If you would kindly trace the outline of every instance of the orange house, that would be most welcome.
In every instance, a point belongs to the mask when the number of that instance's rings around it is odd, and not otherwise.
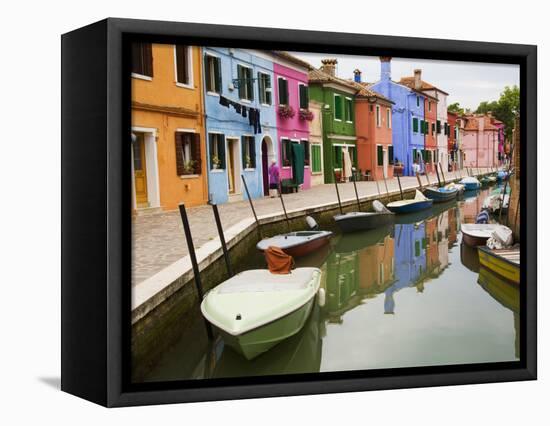
[[[384,178],[392,178],[394,161],[392,138],[392,101],[380,94],[370,89],[363,83],[354,83],[359,88],[355,100],[355,106],[358,167],[363,174],[368,174],[372,180],[380,180]]]
[[[203,108],[201,51],[199,47],[167,44],[133,43],[132,48],[132,151],[132,175],[133,211],[138,214],[142,213],[176,209],[179,203],[183,202],[188,206],[203,204],[207,201],[206,158]]]

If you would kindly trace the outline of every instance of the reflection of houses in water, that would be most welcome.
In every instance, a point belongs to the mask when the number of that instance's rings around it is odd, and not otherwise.
[[[440,272],[441,272],[448,266],[449,262],[449,257],[448,253],[449,249],[449,211],[446,211],[438,216],[437,221],[438,251],[439,252]]]
[[[439,239],[438,222],[438,217],[433,217],[425,222],[425,227],[426,265],[426,269],[431,272],[437,274],[440,268],[441,264],[439,258],[439,247],[438,243]]]
[[[449,249],[455,245],[457,241],[460,222],[457,220],[457,216],[459,209],[457,208],[453,208],[448,210],[448,245]]]
[[[461,211],[462,215],[460,222],[465,223],[474,223],[478,213],[481,209],[485,197],[476,195],[476,196],[465,197],[464,201],[462,203],[462,207]]]
[[[330,255],[327,261],[326,296],[326,304],[325,309],[328,313],[330,322],[342,323],[342,314],[360,303],[362,298],[359,294],[358,265],[360,259],[357,251],[346,253],[339,253],[335,252]]]
[[[367,247],[359,252],[359,287],[368,294],[377,294],[384,290],[388,285],[394,281],[395,258],[394,249],[394,239],[388,235],[381,241],[374,245]]]
[[[392,286],[385,290],[385,296],[384,309],[386,314],[393,314],[395,308],[394,293],[404,288],[414,286],[418,281],[422,279],[426,272],[426,253],[425,230],[425,223],[418,224],[401,224],[395,226],[395,269],[396,281]]]

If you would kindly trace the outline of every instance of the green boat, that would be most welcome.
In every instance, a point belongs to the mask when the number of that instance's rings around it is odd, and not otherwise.
[[[321,271],[317,268],[306,267],[292,270],[290,274],[273,274],[264,269],[244,271],[222,283],[207,293],[201,305],[201,311],[204,316],[217,330],[226,344],[249,360],[253,359],[270,349],[277,344],[299,332],[306,322],[311,312],[317,292],[321,293],[324,300],[324,292],[320,290]]]

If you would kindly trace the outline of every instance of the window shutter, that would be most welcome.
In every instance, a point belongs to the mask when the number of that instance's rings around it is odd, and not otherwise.
[[[177,81],[178,83],[189,84],[188,65],[189,58],[187,57],[188,51],[188,47],[181,45],[175,45],[176,53],[176,61]]]
[[[246,86],[247,82],[245,79],[244,72],[243,73],[244,69],[239,65],[237,65],[237,76],[239,88],[238,86],[238,94],[240,99],[244,99],[245,97],[245,84]]]
[[[250,154],[251,164],[254,169],[256,166],[256,148],[255,137],[249,137],[250,150]]]
[[[377,146],[377,164],[378,166],[382,166],[383,164],[383,149],[381,145]]]
[[[418,132],[418,120],[415,116],[415,118],[413,118],[413,130],[414,132]]]
[[[185,174],[184,168],[183,149],[183,134],[179,132],[175,132],[175,139],[176,161],[176,167],[177,175],[180,176]]]
[[[439,135],[441,132],[441,124],[440,120],[437,120],[437,126],[436,124],[437,132]]]
[[[142,74],[143,72],[143,67],[142,48],[142,44],[136,42],[131,44],[131,70],[133,73]]]
[[[388,148],[389,164],[392,165],[394,164],[394,157],[393,146],[391,145],[389,145]]]
[[[152,44],[150,43],[144,43],[143,46],[144,69],[144,75],[151,77],[153,77],[153,63],[152,48]]]
[[[205,55],[204,60],[205,75],[206,89],[207,91],[211,91],[215,88],[210,87],[211,78],[211,74],[210,63],[211,57],[207,55]]]
[[[215,92],[220,93],[221,93],[221,62],[220,58],[215,57],[217,58],[214,58],[214,72],[215,82],[214,84]]]
[[[201,155],[200,134],[195,132],[192,145],[191,147],[192,149],[192,158],[194,162],[194,173],[199,175],[201,174],[202,162]]]
[[[220,161],[220,167],[221,169],[225,169],[225,136],[223,135],[218,135],[217,139],[218,153],[218,157]]]

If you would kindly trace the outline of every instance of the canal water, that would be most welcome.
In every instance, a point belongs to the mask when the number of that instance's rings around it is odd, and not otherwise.
[[[462,201],[436,205],[430,210],[412,215],[398,216],[394,225],[368,232],[334,236],[329,248],[297,261],[297,266],[316,266],[322,269],[322,285],[326,291],[326,303],[322,308],[316,304],[309,319],[301,332],[249,362],[218,339],[212,343],[207,340],[202,316],[197,308],[195,323],[186,325],[179,342],[167,351],[145,381],[159,381],[372,369],[511,361],[519,360],[519,290],[478,265],[477,250],[460,245],[460,223],[474,221],[488,191],[466,195]],[[263,256],[252,250],[247,265],[239,265],[239,269],[265,267]]]

